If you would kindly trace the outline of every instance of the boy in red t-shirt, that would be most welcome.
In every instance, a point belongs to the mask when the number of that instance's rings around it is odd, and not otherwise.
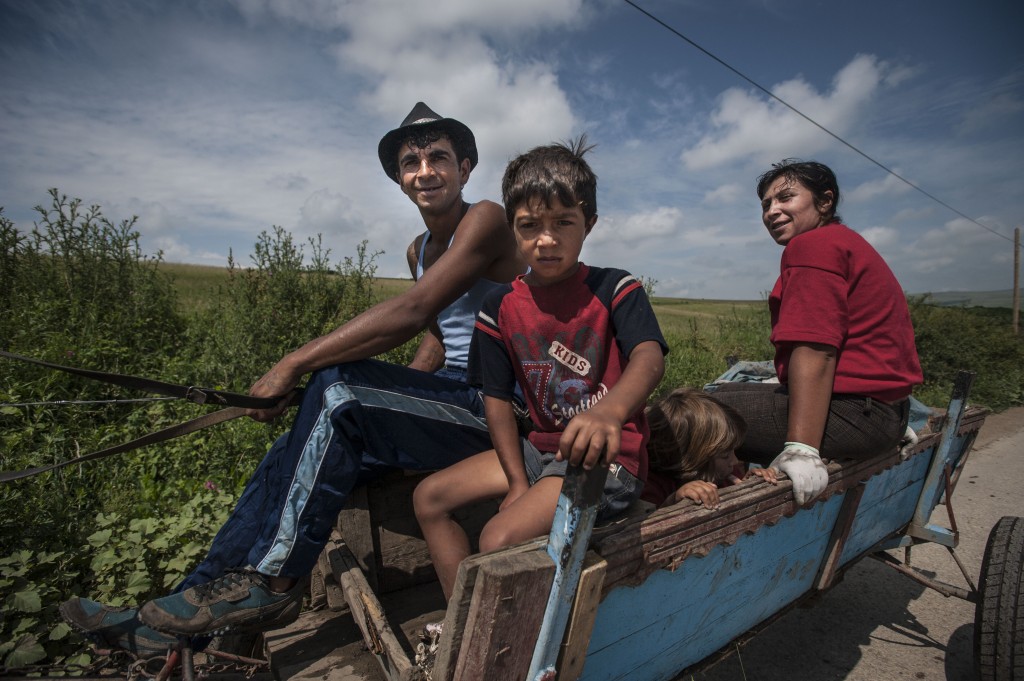
[[[480,536],[480,551],[490,551],[545,534],[550,529],[567,464],[609,468],[597,518],[623,511],[639,495],[647,474],[645,402],[664,374],[664,355],[668,349],[641,283],[625,271],[590,267],[578,261],[582,246],[596,221],[596,177],[582,156],[589,150],[582,136],[575,144],[538,147],[510,162],[502,182],[503,201],[518,246],[531,271],[492,292],[485,300],[477,320],[470,356],[470,383],[482,386],[488,427],[495,447],[425,478],[413,493],[415,510],[446,598],[450,597],[459,564],[470,552],[468,537],[451,515],[456,509],[486,499],[503,498],[498,514],[487,523]],[[533,428],[527,437],[521,437],[511,399],[517,384],[524,394]]]

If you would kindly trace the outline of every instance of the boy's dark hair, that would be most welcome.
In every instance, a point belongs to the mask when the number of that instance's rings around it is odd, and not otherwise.
[[[828,166],[814,161],[802,161],[798,159],[785,159],[772,165],[772,169],[757,178],[757,195],[761,200],[772,183],[780,177],[784,177],[791,181],[798,182],[811,192],[819,209],[823,208],[828,199],[824,193],[828,191],[832,191],[831,205],[823,210],[824,224],[843,221],[836,210],[840,199],[840,192],[835,174]]]
[[[502,195],[508,221],[512,225],[516,208],[529,199],[540,198],[549,209],[554,199],[569,207],[579,205],[588,223],[597,213],[596,194],[597,178],[583,157],[594,145],[587,146],[586,134],[573,141],[537,147],[513,159],[506,168],[502,182]]]

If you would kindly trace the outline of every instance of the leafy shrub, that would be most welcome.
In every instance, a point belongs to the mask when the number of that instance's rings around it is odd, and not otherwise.
[[[1000,411],[1014,405],[1024,404],[1024,340],[1013,332],[1009,322],[1009,310],[995,311],[982,308],[941,307],[928,304],[925,297],[910,300],[917,346],[925,379],[925,383],[914,392],[921,401],[934,406],[945,406],[958,370],[969,370],[977,373],[971,391],[970,401]]]
[[[61,621],[57,613],[57,605],[71,589],[78,576],[72,556],[63,551],[34,553],[28,550],[21,550],[0,558],[0,593],[5,594],[3,601],[4,616],[0,618],[0,665],[7,668],[21,668],[47,659],[56,664],[74,665],[88,663],[90,655],[76,652],[78,646],[69,636],[71,629]]]
[[[97,206],[87,209],[52,189],[50,209],[36,208],[42,218],[29,233],[21,233],[0,213],[0,342],[7,350],[64,364],[243,392],[284,353],[355,316],[372,304],[376,253],[368,253],[365,242],[357,247],[356,256],[333,266],[318,239],[311,241],[311,262],[283,229],[259,235],[251,269],[231,263],[220,301],[183,316],[176,308],[174,282],[157,270],[158,259],[141,255],[134,218],[115,224],[104,218]],[[3,567],[4,617],[0,622],[0,660],[19,666],[45,659],[64,663],[82,641],[57,622],[56,605],[75,592],[116,604],[143,601],[177,583],[196,563],[223,522],[247,478],[286,422],[268,425],[241,418],[219,427],[87,465],[75,466],[0,487],[0,557]],[[201,407],[179,401],[144,404],[80,404],[64,409],[56,401],[138,397],[125,390],[24,364],[0,360],[0,443],[5,471],[69,459],[196,416]],[[394,354],[411,357],[412,344]]]
[[[304,251],[285,230],[274,226],[273,233],[263,232],[259,235],[252,258],[252,267],[243,269],[230,257],[225,288],[217,296],[214,304],[199,312],[189,330],[189,347],[194,349],[187,366],[192,380],[203,380],[244,392],[286,353],[338,327],[372,304],[376,253],[368,253],[366,241],[358,245],[355,259],[345,258],[341,264],[333,267],[329,261],[330,251],[323,247],[320,239],[309,239],[310,253],[307,263]]]

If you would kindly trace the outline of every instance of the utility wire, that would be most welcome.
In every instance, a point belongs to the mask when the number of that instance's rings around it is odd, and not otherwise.
[[[628,4],[652,20],[677,36],[756,88],[783,105],[859,155],[922,194],[963,218],[997,236],[1013,243],[1013,239],[979,222],[905,178],[825,127],[746,75],[665,22],[638,5],[632,0],[623,0]]]

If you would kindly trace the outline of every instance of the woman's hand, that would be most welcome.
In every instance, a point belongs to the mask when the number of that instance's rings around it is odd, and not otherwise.
[[[786,474],[792,480],[794,496],[797,504],[801,506],[812,501],[822,493],[828,484],[828,471],[816,448],[807,445],[799,442],[785,442],[785,448],[768,467]]]

